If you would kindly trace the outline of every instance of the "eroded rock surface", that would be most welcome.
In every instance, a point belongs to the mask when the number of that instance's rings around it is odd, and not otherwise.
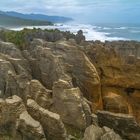
[[[49,138],[47,139],[58,140],[66,140],[67,138],[66,131],[63,123],[60,117],[61,116],[57,114],[49,111],[48,110],[41,107],[33,100],[29,99],[28,98],[27,105],[28,110],[33,117],[41,123],[44,129],[44,131],[46,135]]]
[[[138,122],[140,122],[140,108],[139,104],[140,84],[140,63],[139,59],[136,54],[131,61],[128,53],[140,53],[136,51],[136,50],[140,48],[140,46],[138,42],[125,42],[121,41],[119,42],[107,42],[103,43],[99,42],[95,42],[92,44],[87,44],[84,48],[83,50],[87,55],[95,66],[99,74],[101,82],[101,89],[102,93],[103,103],[104,110],[110,111],[116,113],[123,113],[133,115],[135,116]],[[118,54],[118,52],[117,48],[121,48],[121,46],[124,51],[124,53],[120,54]],[[136,46],[138,48],[137,49],[133,51],[130,49]],[[130,59],[131,63],[128,62]]]
[[[0,139],[4,139],[5,140],[7,137],[7,139],[16,140],[46,140],[43,129],[40,123],[36,121],[30,116],[26,110],[26,109],[22,100],[22,99],[15,95],[10,98],[2,99],[0,99],[0,135]]]
[[[26,47],[21,50],[13,44],[0,41],[0,139],[4,140],[8,139],[17,140],[71,140],[75,139],[94,140],[121,140],[121,137],[130,140],[139,140],[140,136],[140,128],[139,126],[140,118],[140,62],[138,58],[138,52],[135,57],[133,56],[122,56],[117,49],[112,47],[119,48],[118,43],[86,42],[83,41],[78,44],[73,40],[65,41],[65,39],[54,42],[47,42],[41,39],[33,39]],[[97,110],[105,110],[110,112],[99,111]],[[116,113],[124,113],[120,115]]]
[[[88,127],[85,131],[83,140],[122,140],[122,138],[112,130],[110,128],[104,127],[103,128],[93,125],[92,125]]]
[[[86,116],[82,105],[82,96],[79,88],[72,88],[70,84],[66,81],[62,80],[60,80],[54,84],[53,91],[53,95],[54,105],[56,109],[56,113],[57,112],[61,115],[62,119],[65,123],[76,127],[77,128],[81,129],[85,129],[87,124],[86,120]]]
[[[100,126],[106,126],[113,129],[118,133],[124,138],[128,139],[129,140],[139,140],[140,136],[140,125],[138,124],[133,116],[131,116],[124,114],[117,114],[104,111],[98,111],[98,113],[97,114]]]
[[[67,81],[72,84],[76,87],[79,87],[82,92],[92,103],[93,110],[95,110],[99,108],[102,108],[101,100],[101,96],[100,79],[96,70],[96,69],[85,54],[75,45],[71,45],[70,43],[63,41],[61,41],[57,43],[47,43],[43,46],[40,40],[34,40],[29,48],[29,49],[28,53],[25,53],[25,57],[29,60],[32,70],[33,74],[33,77],[41,81],[48,89],[52,89],[53,85],[53,83],[59,80],[60,79]],[[39,43],[35,44],[34,41]]]

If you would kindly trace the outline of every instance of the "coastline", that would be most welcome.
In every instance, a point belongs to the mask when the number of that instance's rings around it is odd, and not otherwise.
[[[81,24],[70,22],[66,23],[57,23],[52,26],[51,25],[45,26],[27,26],[13,27],[7,29],[18,31],[19,29],[19,31],[25,28],[31,29],[35,28],[48,29],[59,29],[61,31],[70,31],[72,33],[76,34],[78,30],[83,30],[83,32],[85,36],[87,41],[91,41],[100,40],[101,42],[108,41],[118,41],[122,40],[126,41],[130,40],[140,41],[140,33],[140,28],[138,27],[125,27],[120,25],[120,26],[113,27],[105,26],[101,26],[94,24],[96,25],[86,24]]]

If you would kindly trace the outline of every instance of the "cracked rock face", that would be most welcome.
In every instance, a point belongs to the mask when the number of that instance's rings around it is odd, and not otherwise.
[[[135,68],[132,63],[128,65],[122,60],[112,48],[108,47],[104,48],[104,44],[85,42],[84,46],[76,44],[74,41],[66,41],[62,40],[55,42],[49,42],[39,39],[34,39],[29,46],[22,50],[20,50],[13,44],[0,41],[0,139],[5,140],[9,139],[14,140],[71,140],[75,139],[84,140],[120,140],[123,138],[130,140],[139,140],[140,135],[139,126],[135,119],[135,117],[139,123],[140,117],[140,104],[140,95],[139,97],[140,90],[139,63],[137,62]],[[105,110],[110,112],[99,111],[97,110]],[[121,115],[117,113],[122,113]]]
[[[65,81],[61,80],[60,80],[54,84],[53,91],[53,95],[54,105],[56,109],[56,112],[61,115],[62,119],[65,123],[76,127],[80,129],[85,129],[86,127],[86,117],[83,109],[82,102],[82,98],[81,93],[79,89],[80,88],[74,88],[70,87],[69,83]],[[73,121],[74,120],[76,121]]]
[[[14,140],[16,139],[19,140],[29,140],[33,139],[38,140],[44,140],[46,139],[44,133],[43,129],[40,123],[36,121],[30,116],[26,110],[26,109],[22,100],[22,99],[15,95],[9,98],[4,99],[0,99],[0,127],[1,129],[0,134],[0,139],[6,139],[6,138]]]
[[[104,110],[116,113],[122,113],[129,114],[135,116],[138,122],[140,122],[140,108],[139,104],[140,98],[139,93],[140,95],[140,63],[139,59],[136,54],[136,56],[132,59],[134,59],[133,63],[128,63],[129,59],[127,53],[139,53],[140,46],[139,42],[133,42],[118,41],[116,42],[96,43],[85,45],[83,50],[90,59],[91,61],[95,66],[97,70],[100,77],[103,102],[103,106]],[[121,54],[117,52],[120,51],[124,51],[121,56]],[[116,49],[118,48],[122,48],[120,50]],[[135,48],[135,46],[135,45],[138,46]]]
[[[100,126],[106,126],[113,129],[118,133],[124,138],[131,140],[139,140],[140,136],[140,125],[136,124],[138,123],[136,122],[134,117],[129,115],[123,114],[117,114],[104,111],[98,111],[98,113],[97,114]]]
[[[40,40],[35,40],[35,41],[37,45],[36,46],[34,42],[32,43],[34,44],[29,47],[28,54],[26,52],[26,57],[30,63],[33,74],[33,77],[41,81],[48,89],[52,89],[54,82],[56,82],[60,79],[64,80],[69,82],[75,86],[80,88],[80,89],[84,95],[89,100],[93,103],[92,106],[93,110],[95,110],[99,108],[101,108],[101,96],[100,83],[100,79],[96,70],[96,69],[85,54],[76,46],[73,46],[67,42],[63,41],[58,42],[57,44],[53,43],[46,43],[45,47],[41,46]]]
[[[40,121],[40,122],[44,129],[45,135],[46,135],[48,139],[59,140],[64,140],[68,139],[66,137],[66,131],[63,123],[60,117],[60,115],[59,115],[41,107],[33,100],[29,99],[27,102],[27,106],[28,110],[33,117],[37,120]]]
[[[109,128],[105,127],[101,128],[97,126],[92,125],[88,127],[85,131],[83,140],[122,140],[122,138],[112,130]]]

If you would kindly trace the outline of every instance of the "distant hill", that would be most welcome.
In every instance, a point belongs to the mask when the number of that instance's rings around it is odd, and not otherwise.
[[[47,21],[32,20],[15,17],[7,15],[3,12],[0,12],[0,26],[4,27],[9,26],[20,26],[24,25],[25,27],[25,25],[30,26],[34,26],[41,25],[39,26],[44,25],[52,25],[52,23]]]
[[[4,13],[10,16],[21,18],[26,19],[39,20],[46,21],[50,21],[54,23],[55,22],[56,23],[60,23],[67,22],[72,20],[72,18],[65,17],[59,16],[51,16],[40,14],[24,14],[16,12],[10,11],[11,12],[6,12]]]

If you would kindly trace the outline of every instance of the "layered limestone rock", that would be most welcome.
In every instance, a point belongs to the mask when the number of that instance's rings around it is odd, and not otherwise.
[[[115,44],[117,44],[121,46],[121,42],[117,43],[109,43],[94,42],[93,44],[89,44],[84,47],[83,51],[85,52],[97,69],[98,72],[101,80],[101,89],[103,101],[103,106],[105,110],[110,111],[116,113],[122,113],[134,115],[137,119],[138,122],[140,122],[139,114],[140,114],[139,100],[140,86],[140,69],[139,60],[135,58],[135,62],[134,60],[133,63],[128,64],[125,60],[121,55],[118,55],[114,48],[118,45]],[[127,45],[130,43],[126,43]],[[129,44],[133,44],[133,41],[132,43]],[[122,44],[123,46],[123,41]]]
[[[15,45],[12,43],[4,42],[0,41],[0,52],[6,55],[8,55],[12,57],[13,58],[23,58],[19,49],[17,49]]]
[[[13,79],[12,78],[11,74],[15,75],[15,72],[13,67],[10,62],[7,61],[3,59],[0,59],[0,78],[1,76],[0,81],[0,95],[1,99],[3,97],[10,96],[6,94],[10,94],[12,93],[7,93],[7,89],[8,81],[11,80],[14,86],[15,84],[15,80]],[[0,58],[2,58],[1,56]],[[11,84],[10,82],[9,84]]]
[[[100,126],[106,126],[113,129],[118,133],[124,138],[130,140],[139,140],[140,136],[140,127],[135,120],[136,119],[132,116],[127,115],[123,114],[117,114],[104,111],[98,111],[97,115],[98,117],[98,119]]]
[[[0,78],[0,97],[5,98],[13,95],[17,95],[21,97],[22,99],[26,100],[26,93],[25,91],[27,84],[31,78],[31,72],[28,61],[24,59],[22,55],[20,50],[15,47],[12,43],[5,43],[0,41]]]
[[[35,121],[28,113],[22,101],[22,99],[15,95],[10,98],[2,99],[0,99],[0,135],[0,139],[4,139],[19,140],[32,140],[30,139],[39,140],[46,140],[42,127],[39,122]]]
[[[66,140],[67,138],[66,132],[63,122],[61,120],[60,115],[57,114],[49,111],[48,110],[41,107],[33,100],[32,99],[28,99],[27,103],[27,107],[29,112],[36,120],[40,121],[41,125],[42,124],[45,134],[48,139],[57,140]]]
[[[71,45],[70,43],[63,41],[61,41],[57,43],[50,43],[46,42],[43,45],[41,40],[34,40],[29,48],[28,52],[24,50],[24,55],[28,60],[30,63],[32,70],[33,77],[41,81],[48,89],[52,89],[53,83],[61,79],[72,83],[75,87],[79,87],[80,89],[83,93],[86,98],[92,102],[92,106],[93,110],[95,110],[99,108],[102,108],[101,96],[100,83],[100,79],[96,70],[96,69],[85,54],[76,46],[76,44]],[[36,42],[38,43],[33,43]]]
[[[30,77],[31,72],[28,61],[23,57],[21,52],[14,44],[0,41],[0,52],[3,57],[5,57],[6,61],[9,61],[12,65],[15,71],[18,75],[22,73],[24,73],[28,75]]]
[[[88,127],[88,129],[87,127],[85,131],[83,140],[96,140],[100,139],[103,134],[103,132],[101,128],[97,126],[92,125]]]
[[[30,44],[21,50],[13,44],[0,41],[0,138],[4,140],[6,139],[21,140],[46,140],[44,139],[55,140],[82,139],[86,128],[84,139],[86,140],[95,139],[107,140],[105,139],[114,140],[119,140],[121,139],[117,132],[124,138],[132,140],[138,140],[140,136],[139,127],[134,118],[134,115],[138,122],[140,122],[140,62],[138,58],[130,57],[127,60],[119,56],[113,48],[113,44],[102,43],[97,41],[95,42],[81,42],[80,45],[73,40],[66,41],[62,40],[55,42],[49,42],[39,39],[34,39]],[[115,113],[123,113],[126,115],[121,115],[102,112],[98,112],[96,117],[95,113],[99,109],[103,109]],[[99,121],[101,127],[97,126]],[[133,117],[129,117],[130,113]]]
[[[122,140],[122,139],[119,135],[114,132],[114,130],[107,127],[103,127],[103,130],[104,134],[101,138],[101,140]]]
[[[125,114],[129,114],[129,109],[127,101],[120,95],[112,93],[107,93],[109,94],[103,97],[104,107],[105,110],[116,113],[120,113],[120,112]]]
[[[92,125],[88,127],[88,129],[87,127],[85,131],[83,140],[122,140],[122,138],[112,130],[109,128],[105,127],[101,128],[97,126]]]
[[[42,107],[48,109],[50,109],[53,103],[52,96],[52,91],[47,89],[37,80],[31,80],[29,84],[29,88],[28,91],[29,89],[28,93],[29,92],[28,96],[34,100]]]
[[[65,123],[69,125],[71,125],[81,130],[86,128],[87,125],[85,112],[84,111],[83,103],[84,101],[82,103],[82,96],[79,88],[72,88],[70,84],[66,81],[62,80],[60,80],[54,84],[53,91],[53,96],[54,106],[56,110],[56,113],[57,111],[59,115],[60,114],[63,121]],[[89,116],[86,117],[89,117],[91,115],[89,110],[88,114]],[[85,109],[86,111],[86,108]],[[87,110],[88,112],[88,109]]]

